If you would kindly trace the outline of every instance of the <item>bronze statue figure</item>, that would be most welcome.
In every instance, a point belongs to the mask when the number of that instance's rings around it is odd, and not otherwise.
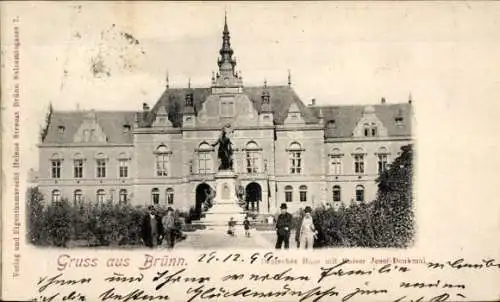
[[[212,147],[219,145],[218,150],[218,157],[220,161],[219,168],[219,170],[232,170],[233,168],[233,157],[232,159],[233,152],[232,147],[232,143],[226,134],[226,130],[224,129],[223,128],[221,136],[216,143],[212,144]]]

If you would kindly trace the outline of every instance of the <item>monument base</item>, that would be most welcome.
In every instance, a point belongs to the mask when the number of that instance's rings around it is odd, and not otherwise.
[[[232,217],[236,224],[237,225],[241,225],[245,217],[245,210],[239,205],[237,196],[236,195],[236,181],[237,175],[232,171],[220,171],[215,176],[216,181],[215,185],[216,195],[213,205],[205,214],[205,218],[203,218],[201,222],[208,227],[228,227],[228,223]]]

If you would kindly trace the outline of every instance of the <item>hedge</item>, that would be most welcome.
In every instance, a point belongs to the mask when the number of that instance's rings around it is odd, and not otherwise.
[[[42,246],[51,246],[66,247],[70,241],[90,246],[108,246],[137,245],[141,244],[141,232],[142,220],[147,211],[145,207],[139,206],[133,207],[127,204],[115,204],[107,203],[99,205],[95,204],[72,205],[64,198],[60,202],[44,205],[43,196],[36,187],[28,189],[27,216],[27,231],[28,241],[35,245]],[[177,217],[182,218],[189,216],[188,213],[176,212]],[[159,208],[161,213],[166,209]],[[176,221],[181,222],[183,218]]]

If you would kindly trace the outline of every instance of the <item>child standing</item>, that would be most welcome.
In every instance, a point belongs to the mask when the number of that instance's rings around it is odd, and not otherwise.
[[[248,216],[246,216],[243,222],[245,232],[245,236],[247,237],[250,237],[250,222],[248,218]]]
[[[234,227],[236,225],[236,221],[234,221],[233,217],[231,217],[228,223],[228,231],[227,233],[232,236],[235,236]]]

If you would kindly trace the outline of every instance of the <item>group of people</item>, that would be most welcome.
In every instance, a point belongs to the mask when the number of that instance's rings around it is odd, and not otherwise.
[[[315,239],[317,239],[318,233],[315,227],[311,213],[312,213],[312,209],[310,206],[306,206],[304,210],[304,214],[296,228],[295,235],[295,240],[298,248],[307,249],[313,249]],[[276,224],[277,239],[275,247],[277,249],[281,249],[283,245],[285,249],[289,249],[289,239],[291,234],[291,230],[293,226],[293,216],[287,212],[287,207],[286,203],[282,203],[280,207],[281,212],[278,216]]]
[[[304,213],[301,217],[295,229],[295,240],[297,248],[308,249],[313,249],[315,240],[318,239],[318,232],[316,229],[312,216],[312,208],[309,206],[305,206]],[[276,249],[280,249],[283,247],[289,250],[291,232],[294,226],[292,214],[287,212],[287,203],[282,203],[280,207],[280,213],[277,218],[275,226],[277,234],[277,239],[275,247]],[[228,235],[235,236],[235,230],[236,222],[232,216],[228,222]],[[243,221],[243,225],[246,237],[250,237],[250,223],[248,214]]]
[[[232,236],[236,236],[235,234],[235,230],[236,222],[233,217],[231,217],[228,223],[228,232],[227,230],[228,235]],[[249,237],[251,236],[250,231],[250,223],[248,215],[246,215],[244,219],[243,224],[245,232],[245,237]]]
[[[165,241],[166,247],[170,249],[174,247],[176,241],[181,240],[185,238],[182,234],[178,221],[173,208],[168,207],[165,215],[162,217],[157,209],[152,205],[148,207],[148,211],[143,219],[142,226],[141,235],[144,245],[151,248],[161,246]]]

